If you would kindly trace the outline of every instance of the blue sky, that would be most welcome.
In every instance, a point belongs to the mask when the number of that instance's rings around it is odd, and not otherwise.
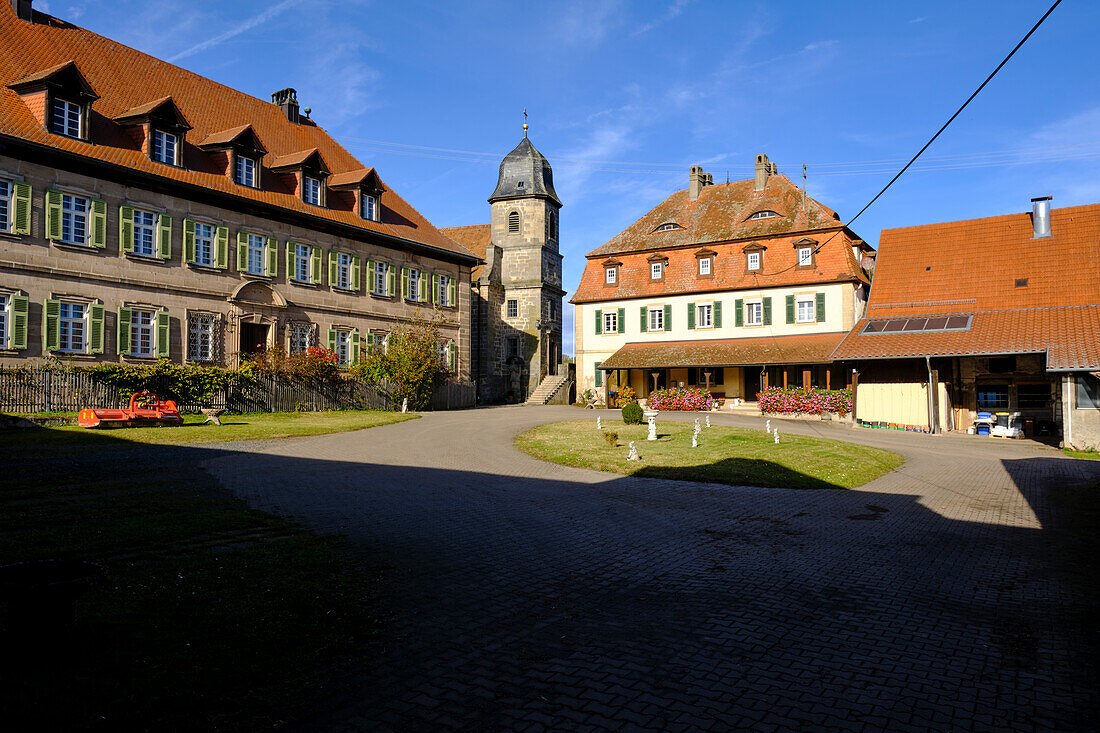
[[[849,220],[950,115],[1049,6],[1049,2],[741,2],[592,0],[542,3],[339,0],[36,0],[34,6],[263,99],[282,87],[293,86],[314,118],[438,227],[486,222],[499,159],[521,139],[522,109],[530,113],[531,139],[554,165],[557,190],[563,202],[561,234],[566,289],[576,287],[587,254],[687,182],[687,166],[700,163],[718,182],[751,176],[753,155],[763,151],[796,181],[808,164],[808,192]],[[1100,2],[1066,0],[917,165],[852,226],[873,245],[884,228],[1026,211],[1032,196],[1053,195],[1055,207],[1100,202],[1100,60],[1094,48],[1100,29]]]

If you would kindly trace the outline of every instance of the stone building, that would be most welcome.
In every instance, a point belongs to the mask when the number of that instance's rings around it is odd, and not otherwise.
[[[489,198],[491,224],[444,228],[442,232],[482,257],[483,264],[475,268],[472,275],[472,315],[474,336],[472,370],[480,402],[525,401],[546,381],[544,391],[560,387],[562,347],[562,257],[559,252],[559,212],[562,205],[554,189],[551,165],[526,137],[526,124],[524,139],[501,161],[497,186]]]
[[[233,366],[241,353],[279,346],[293,353],[313,344],[331,347],[344,364],[383,344],[387,333],[412,317],[442,314],[441,354],[457,379],[470,379],[470,275],[479,258],[441,233],[384,182],[378,172],[357,160],[300,109],[293,89],[281,90],[267,103],[32,9],[29,0],[13,0],[0,8],[0,136],[0,365],[51,355],[76,363],[111,361],[141,363],[165,357],[175,361]]]

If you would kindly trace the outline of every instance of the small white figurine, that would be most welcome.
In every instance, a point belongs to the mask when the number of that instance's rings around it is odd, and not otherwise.
[[[601,417],[597,417],[597,430],[602,430],[602,421]]]
[[[693,432],[692,437],[692,448],[697,448],[698,446],[698,434],[697,432]]]
[[[630,441],[629,446],[629,451],[627,457],[627,461],[636,461],[640,460],[640,455],[639,455],[635,445],[635,441]]]
[[[705,417],[705,426],[710,429],[711,425],[709,414],[708,413]]]
[[[647,438],[648,441],[656,441],[657,439],[655,417],[650,417],[648,423],[649,428]]]
[[[408,400],[406,397],[403,401],[402,406],[402,410],[401,408],[402,413],[407,413],[408,407]]]
[[[773,434],[774,438],[774,442],[775,444],[779,444],[780,443],[779,432],[776,428]]]
[[[770,434],[771,430],[770,419],[766,420],[766,432]]]

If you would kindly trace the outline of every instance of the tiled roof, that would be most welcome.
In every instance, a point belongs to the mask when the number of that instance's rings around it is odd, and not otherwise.
[[[328,180],[329,187],[335,187],[360,184],[373,174],[377,175],[373,168],[362,168],[333,175]]]
[[[237,140],[244,132],[250,128],[250,124],[243,124],[224,130],[212,132],[204,139],[198,142],[197,145],[204,146],[227,145]]]
[[[1100,367],[1100,204],[1051,210],[1052,237],[1034,239],[1031,215],[1026,213],[883,231],[866,315],[833,355],[838,359],[1027,353],[1046,353],[1049,370],[1065,370]],[[862,334],[866,321],[951,314],[973,314],[970,331]]]
[[[112,119],[131,109],[169,95],[193,127],[187,139],[195,145],[213,134],[250,124],[268,152],[265,165],[282,156],[316,148],[334,174],[365,167],[313,121],[304,118],[302,124],[292,124],[278,106],[220,84],[38,11],[33,24],[17,19],[10,3],[0,3],[0,84],[0,138],[9,137],[165,178],[315,217],[452,252],[464,258],[472,254],[441,233],[391,189],[381,194],[382,222],[365,221],[352,210],[322,209],[305,203],[275,180],[265,191],[237,185],[200,149],[184,146],[184,169],[167,166],[151,161]],[[92,102],[91,136],[95,145],[48,133],[16,92],[8,87],[16,81],[41,77],[72,60],[100,99]]]
[[[626,344],[601,363],[600,369],[637,369],[682,367],[828,363],[832,360],[830,355],[844,336],[844,332],[806,335],[710,340],[702,341],[698,340]]]
[[[1045,308],[1029,308],[1005,311],[973,313],[969,331],[951,331],[878,333],[862,333],[868,319],[860,320],[832,354],[834,360],[1010,354],[1046,353],[1048,370],[1062,371],[1100,368],[1100,305]]]
[[[491,224],[486,224],[441,228],[441,232],[478,256],[484,262],[487,248],[491,241]],[[483,265],[473,267],[471,278],[475,281],[480,278]]]
[[[755,191],[755,179],[750,179],[703,187],[697,200],[690,202],[688,189],[675,192],[638,220],[608,242],[589,253],[588,258],[603,257],[607,255],[784,235],[796,231],[812,231],[838,228],[841,223],[836,213],[808,196],[804,210],[802,191],[783,174],[769,176],[763,191]],[[780,216],[761,219],[750,219],[753,213],[772,210]],[[680,228],[656,232],[661,224],[677,224]]]

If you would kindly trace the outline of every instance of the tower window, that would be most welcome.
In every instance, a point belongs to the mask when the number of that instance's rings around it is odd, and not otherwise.
[[[508,233],[518,233],[520,230],[520,215],[518,211],[511,211],[508,215]]]

